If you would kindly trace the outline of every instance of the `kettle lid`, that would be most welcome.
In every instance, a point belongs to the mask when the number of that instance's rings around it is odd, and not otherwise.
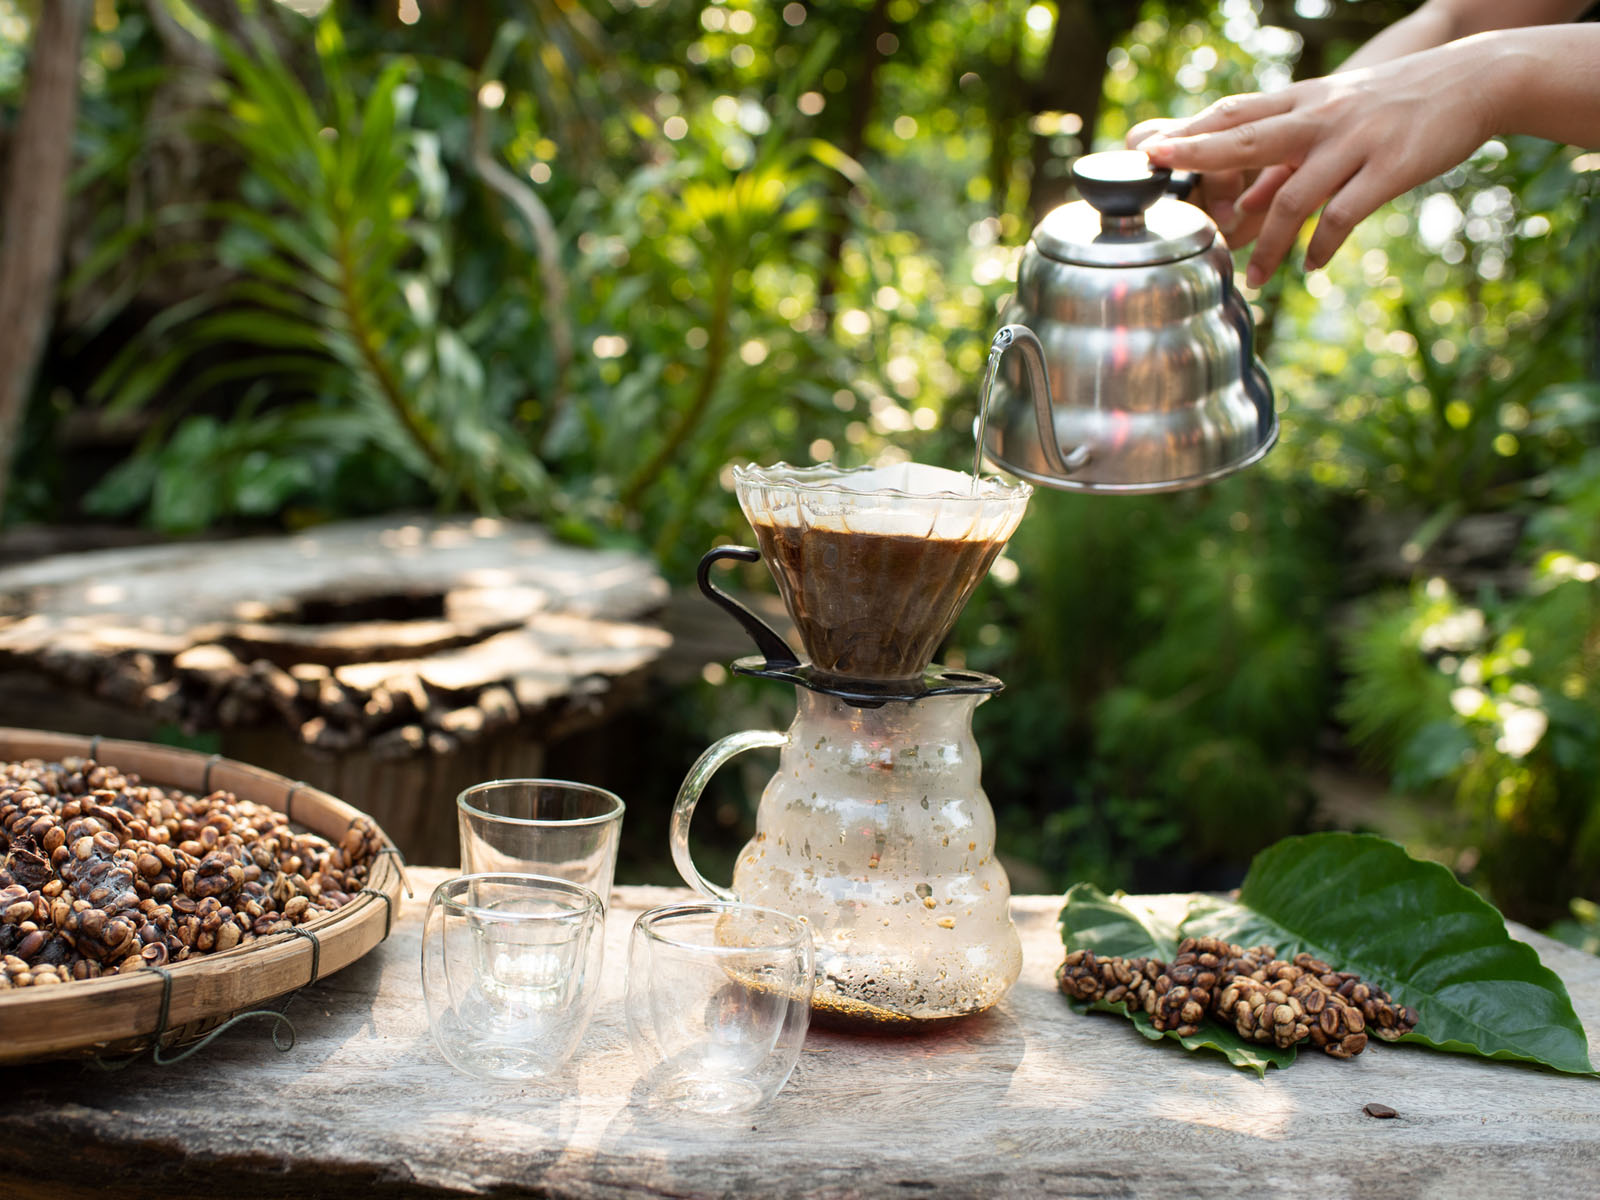
[[[1187,258],[1208,250],[1218,236],[1217,227],[1205,211],[1168,194],[1193,182],[1189,177],[1175,177],[1168,169],[1152,167],[1144,152],[1133,150],[1083,155],[1072,163],[1071,174],[1083,199],[1051,210],[1037,225],[1031,237],[1040,254],[1064,262],[1103,267],[1148,266]]]

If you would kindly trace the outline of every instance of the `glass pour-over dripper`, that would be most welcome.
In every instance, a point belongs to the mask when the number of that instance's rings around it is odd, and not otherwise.
[[[738,498],[814,668],[823,675],[870,681],[906,680],[920,676],[1022,517],[1032,490],[1027,483],[981,478],[920,463],[848,470],[827,464],[801,469],[781,463],[771,467],[746,466],[733,471]]]

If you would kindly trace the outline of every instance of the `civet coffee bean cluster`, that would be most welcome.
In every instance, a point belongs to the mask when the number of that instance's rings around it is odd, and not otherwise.
[[[1234,1028],[1244,1039],[1286,1048],[1307,1040],[1334,1057],[1349,1058],[1366,1048],[1369,1033],[1393,1041],[1414,1029],[1418,1018],[1415,1008],[1395,1004],[1386,992],[1305,953],[1289,961],[1278,960],[1271,946],[1244,949],[1216,938],[1186,938],[1171,964],[1148,958],[1099,957],[1087,949],[1070,952],[1057,973],[1058,986],[1065,994],[1087,1002],[1102,1000],[1147,1012],[1156,1029],[1192,1035],[1207,1016]]]
[[[58,763],[35,760],[0,763],[0,989],[50,985],[177,962],[289,929],[350,903],[365,883],[382,841],[370,823],[352,827],[337,845],[311,833],[295,832],[283,812],[218,791],[203,797],[155,786],[92,760],[70,759]]]

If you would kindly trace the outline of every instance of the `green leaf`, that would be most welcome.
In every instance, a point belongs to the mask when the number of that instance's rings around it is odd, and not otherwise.
[[[1087,949],[1100,956],[1131,957],[1152,957],[1168,962],[1176,955],[1177,925],[1120,891],[1110,898],[1092,884],[1079,883],[1067,892],[1059,920],[1063,941],[1068,950]]]
[[[229,481],[234,505],[242,514],[262,516],[276,513],[295,495],[310,488],[315,481],[314,467],[304,459],[275,457],[263,451],[255,451],[246,455],[234,468]]]
[[[1269,1067],[1284,1069],[1292,1065],[1296,1057],[1296,1049],[1280,1049],[1267,1045],[1247,1043],[1233,1030],[1210,1022],[1204,1023],[1196,1034],[1179,1036],[1175,1031],[1162,1032],[1155,1029],[1151,1017],[1141,1010],[1130,1015],[1133,1025],[1142,1036],[1153,1041],[1165,1039],[1175,1040],[1189,1051],[1208,1050],[1223,1054],[1235,1067],[1253,1071],[1262,1078]],[[1127,1015],[1122,1005],[1109,1005],[1099,1002],[1086,1006],[1074,1001],[1074,1006],[1087,1011],[1104,1011]]]
[[[1394,771],[1394,787],[1408,791],[1420,790],[1454,775],[1469,761],[1474,745],[1471,735],[1457,721],[1435,720],[1423,725],[1401,749],[1396,759]]]
[[[1239,903],[1209,901],[1193,905],[1180,926],[1182,936],[1216,936],[1244,945],[1271,944],[1284,959],[1304,950],[1385,989],[1399,1002],[1415,1007],[1420,1015],[1416,1031],[1405,1039],[1452,1052],[1540,1063],[1568,1073],[1593,1073],[1584,1032],[1561,979],[1541,964],[1534,949],[1509,937],[1501,914],[1439,864],[1412,859],[1398,844],[1369,834],[1323,833],[1286,839],[1257,855],[1239,892]]]
[[[145,504],[153,489],[159,474],[160,463],[151,455],[135,455],[119,464],[106,474],[87,494],[82,501],[86,512],[99,516],[120,516]]]
[[[1059,920],[1066,950],[1087,949],[1098,955],[1122,957],[1151,957],[1169,962],[1176,954],[1177,929],[1171,921],[1138,900],[1119,893],[1109,898],[1091,884],[1080,883],[1068,890]],[[1130,1013],[1120,1004],[1071,1002],[1078,1011],[1102,1011],[1129,1017],[1140,1034],[1151,1040],[1173,1039],[1191,1051],[1206,1049],[1222,1054],[1235,1066],[1263,1075],[1269,1066],[1285,1068],[1295,1060],[1295,1051],[1247,1043],[1234,1030],[1208,1023],[1196,1034],[1181,1036],[1174,1031],[1156,1031],[1149,1015],[1141,1011]]]

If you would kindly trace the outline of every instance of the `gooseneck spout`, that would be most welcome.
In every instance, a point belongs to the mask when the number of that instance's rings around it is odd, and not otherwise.
[[[1063,457],[1055,430],[1053,400],[1043,347],[1037,335],[1025,325],[1013,323],[1000,327],[991,342],[991,357],[996,359],[1014,346],[1022,351],[1024,368],[1034,408],[1041,449],[1051,470],[1059,477],[1066,477],[1086,466],[1091,456],[1089,446],[1079,446]],[[983,401],[986,410],[993,392],[991,388],[986,390]],[[987,428],[987,415],[987,410],[982,415],[980,430]]]

